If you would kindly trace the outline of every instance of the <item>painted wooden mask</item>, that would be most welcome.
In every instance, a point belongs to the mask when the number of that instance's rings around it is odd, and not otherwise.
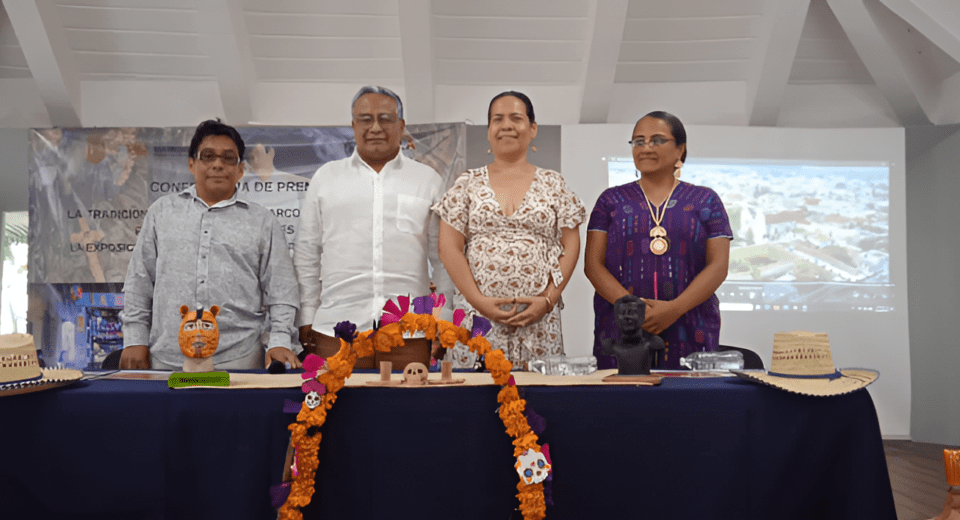
[[[205,358],[213,355],[218,345],[219,337],[219,330],[216,319],[220,309],[216,304],[208,310],[204,310],[202,306],[193,312],[184,304],[180,309],[182,317],[179,333],[179,343],[181,350],[187,357],[196,358]]]

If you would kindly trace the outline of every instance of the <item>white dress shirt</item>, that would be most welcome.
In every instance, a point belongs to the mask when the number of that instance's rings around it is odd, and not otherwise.
[[[437,245],[438,220],[429,208],[442,196],[442,178],[435,170],[400,153],[377,173],[354,152],[351,157],[325,164],[314,174],[303,203],[293,258],[301,293],[301,325],[312,324],[314,330],[332,336],[334,326],[340,321],[351,321],[361,331],[370,329],[374,320],[380,318],[384,304],[400,295],[415,297],[429,294],[431,268],[439,291],[446,288],[448,278],[439,260]]]

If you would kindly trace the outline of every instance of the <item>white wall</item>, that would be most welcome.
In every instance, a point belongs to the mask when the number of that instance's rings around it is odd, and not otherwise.
[[[960,228],[960,128],[960,124],[940,127],[908,128],[906,134],[907,188],[907,249],[909,257],[911,370],[913,374],[911,435],[914,441],[960,446],[960,310]]]

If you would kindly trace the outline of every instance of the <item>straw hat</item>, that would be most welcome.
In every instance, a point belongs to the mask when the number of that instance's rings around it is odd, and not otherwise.
[[[829,396],[845,394],[865,387],[877,379],[879,375],[877,371],[866,369],[849,369],[837,370],[834,365],[827,334],[801,331],[775,333],[772,361],[768,372],[758,371],[732,370],[737,376],[791,392],[811,396]]]
[[[33,338],[30,334],[14,334],[0,335],[0,396],[14,395],[39,391],[69,384],[79,380],[82,376],[82,371],[70,369],[40,369]]]

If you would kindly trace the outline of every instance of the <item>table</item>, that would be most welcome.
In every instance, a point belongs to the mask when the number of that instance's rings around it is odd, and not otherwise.
[[[666,378],[660,387],[525,387],[522,391],[530,407],[548,421],[540,440],[549,444],[555,470],[547,519],[621,518],[852,519],[896,519],[896,515],[875,409],[867,391],[826,398],[803,397],[733,378],[701,379]],[[6,519],[31,518],[109,519],[275,518],[266,490],[280,479],[292,415],[282,413],[284,399],[303,399],[300,390],[169,390],[163,381],[94,380],[44,392],[0,398],[0,441],[5,459],[0,465],[0,516]],[[317,491],[307,519],[421,518],[508,519],[517,502],[511,443],[496,413],[496,386],[424,388],[343,388],[323,428]]]

